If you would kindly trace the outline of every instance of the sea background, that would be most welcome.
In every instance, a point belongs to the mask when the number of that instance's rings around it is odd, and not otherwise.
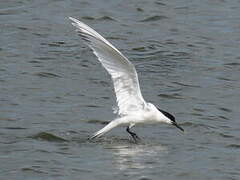
[[[0,3],[0,179],[47,179],[51,180],[80,179],[123,180],[121,179],[142,180],[162,179],[167,180],[204,180],[208,179],[227,180],[240,180],[240,175],[240,39],[240,2],[236,0],[193,0],[173,1],[161,0],[121,0],[117,1],[105,0],[73,0],[69,1],[59,0],[7,0]],[[101,34],[130,59],[137,69],[143,96],[146,100],[173,114],[177,122],[186,130],[184,134],[172,126],[163,124],[151,126],[137,126],[133,129],[143,140],[136,145],[126,132],[124,126],[114,129],[101,139],[93,141],[88,140],[89,135],[100,129],[109,121],[115,118],[112,109],[115,104],[115,97],[110,77],[97,60],[91,51],[78,36],[70,22],[69,15],[88,24]]]

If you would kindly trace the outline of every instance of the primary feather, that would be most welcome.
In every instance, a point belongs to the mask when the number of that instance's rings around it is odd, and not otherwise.
[[[134,111],[142,109],[147,105],[143,98],[141,93],[137,74],[134,65],[118,50],[109,42],[94,30],[85,24],[75,18],[69,17],[69,19],[73,21],[72,25],[76,27],[82,38],[93,51],[98,58],[98,59],[111,76],[114,85],[114,89],[116,96],[118,108],[118,114],[121,116],[131,114],[131,111]]]

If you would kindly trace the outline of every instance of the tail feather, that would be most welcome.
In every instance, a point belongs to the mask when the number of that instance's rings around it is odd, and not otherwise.
[[[100,137],[112,129],[119,125],[123,123],[121,120],[121,118],[117,119],[116,119],[112,121],[103,128],[93,134],[90,138],[91,139],[97,138]]]

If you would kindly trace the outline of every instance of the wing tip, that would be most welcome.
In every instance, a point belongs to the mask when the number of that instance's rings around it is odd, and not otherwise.
[[[73,21],[76,21],[76,19],[70,16],[68,18]]]
[[[83,24],[83,23],[75,18],[71,17],[67,17],[72,21],[74,22],[71,24],[77,24],[75,25]]]
[[[96,133],[98,132],[95,133],[87,139],[92,140],[93,140],[93,139],[101,137],[102,133]]]

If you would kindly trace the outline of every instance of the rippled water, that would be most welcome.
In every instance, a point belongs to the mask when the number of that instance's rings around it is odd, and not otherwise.
[[[240,123],[239,119],[240,91],[240,57],[239,53],[240,41],[240,5],[238,1],[207,0],[203,1],[159,1],[155,0],[123,1],[98,0],[92,1],[49,1],[18,0],[18,1],[0,1],[0,149],[0,179],[135,179],[139,180],[154,179],[163,179],[167,180],[180,179],[225,179],[240,180]],[[134,144],[123,128],[117,128],[99,140],[92,142],[87,141],[88,135],[103,127],[105,123],[115,117],[111,110],[115,102],[110,78],[90,51],[79,38],[67,18],[69,16],[76,17],[93,27],[108,39],[130,59],[136,66],[145,99],[174,114],[179,122],[186,130],[185,134],[167,125],[151,126],[138,126],[134,129],[143,140],[140,144]]]

